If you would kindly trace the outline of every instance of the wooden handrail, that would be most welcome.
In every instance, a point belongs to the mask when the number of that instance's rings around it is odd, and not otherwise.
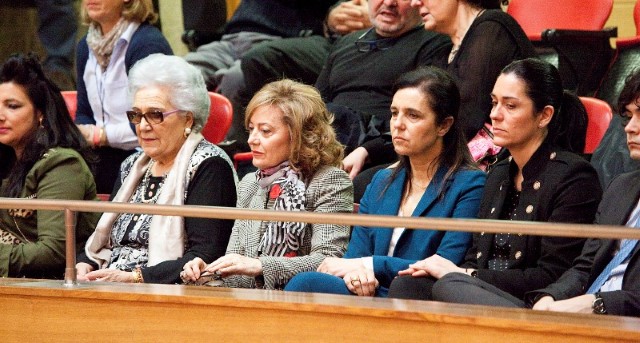
[[[623,238],[640,239],[640,230],[621,226],[614,226],[596,225],[493,220],[439,218],[421,217],[405,217],[374,215],[324,213],[306,212],[289,212],[265,210],[252,210],[226,207],[175,205],[158,205],[87,201],[43,200],[30,200],[10,198],[0,198],[0,208],[5,209],[17,208],[43,210],[68,210],[86,212],[145,213],[160,215],[177,215],[185,217],[287,221],[383,227],[403,227],[415,229],[429,229],[455,231],[500,233],[507,232],[531,235],[594,238],[605,238],[616,239]]]

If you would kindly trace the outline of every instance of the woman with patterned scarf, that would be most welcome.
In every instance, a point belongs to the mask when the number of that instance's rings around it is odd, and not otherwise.
[[[87,142],[93,147],[100,158],[99,165],[96,169],[96,183],[98,193],[111,193],[122,161],[139,147],[134,128],[129,122],[125,113],[132,106],[127,96],[128,72],[136,62],[153,53],[173,54],[170,46],[159,30],[150,24],[157,19],[151,0],[83,0],[81,12],[83,21],[90,26],[87,35],[78,43],[76,60],[78,85],[76,122]]]
[[[257,172],[246,175],[238,186],[238,208],[289,211],[334,212],[351,213],[353,208],[353,188],[347,174],[338,168],[343,155],[343,148],[337,140],[331,124],[332,118],[316,89],[290,80],[282,80],[265,85],[253,98],[246,109],[245,124],[249,132],[248,142],[253,154],[253,165],[258,168]],[[293,222],[280,222],[245,220],[236,220],[227,249],[226,255],[212,262],[197,258],[186,264],[181,276],[185,282],[196,282],[204,274],[220,275],[226,287],[282,289],[291,278],[301,272],[315,270],[326,257],[341,257],[345,250],[349,235],[349,225],[308,224]]]

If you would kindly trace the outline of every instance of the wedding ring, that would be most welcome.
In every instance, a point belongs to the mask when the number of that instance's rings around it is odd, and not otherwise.
[[[351,280],[350,282],[353,287],[357,287],[357,283],[360,283],[360,281],[359,277],[355,276],[351,276]]]

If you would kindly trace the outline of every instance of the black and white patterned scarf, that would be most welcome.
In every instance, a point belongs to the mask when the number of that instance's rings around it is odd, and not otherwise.
[[[290,167],[288,161],[275,167],[265,170],[258,170],[256,174],[259,186],[263,189],[269,191],[269,199],[274,201],[274,210],[283,211],[305,211],[305,196],[306,186],[300,179],[297,172]],[[264,255],[271,256],[286,256],[291,257],[296,256],[304,237],[304,231],[305,223],[299,222],[278,222],[270,221],[266,223],[266,230],[260,241],[260,250]]]

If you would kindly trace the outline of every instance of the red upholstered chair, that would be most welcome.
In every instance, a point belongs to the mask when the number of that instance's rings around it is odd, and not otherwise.
[[[77,91],[61,91],[61,93],[63,97],[67,107],[72,119],[75,120],[77,107]]]
[[[547,29],[593,30],[602,30],[611,13],[613,5],[613,0],[564,0],[560,1],[554,0],[511,0],[508,5],[507,12],[516,19],[531,41],[540,41],[542,38],[542,32]]]
[[[586,139],[584,153],[587,154],[592,154],[600,142],[606,131],[613,116],[611,108],[606,102],[595,98],[587,97],[579,97],[586,109],[588,118],[588,123],[586,135]]]
[[[608,67],[614,52],[610,45],[610,38],[617,36],[617,28],[603,28],[611,13],[614,0],[510,0],[507,11],[521,26],[536,48],[540,57],[544,60],[557,66],[562,76],[564,88],[576,91],[578,95],[592,96],[598,87]]]
[[[614,58],[597,91],[595,97],[603,100],[613,106],[617,103],[619,95],[624,85],[625,78],[640,66],[640,35],[632,38],[620,38],[616,40],[616,49]],[[640,8],[638,5],[636,8]]]
[[[240,163],[244,163],[251,162],[252,160],[252,152],[240,152],[242,153],[238,153],[234,154],[233,159],[235,168],[238,169],[238,167]]]
[[[233,116],[233,109],[229,100],[224,96],[220,94],[212,92],[209,92],[211,103],[210,111],[208,120],[202,131],[202,135],[211,143],[217,144],[223,141],[231,125]]]

